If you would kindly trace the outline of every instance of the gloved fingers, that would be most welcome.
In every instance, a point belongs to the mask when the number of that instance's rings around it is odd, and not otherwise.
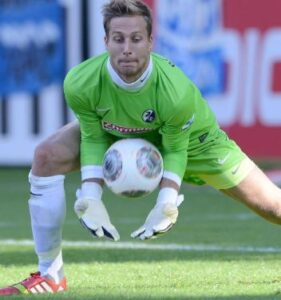
[[[151,229],[147,229],[138,237],[142,240],[151,239],[153,237],[154,233],[155,232]]]
[[[102,227],[98,227],[95,232],[97,237],[100,237],[98,238],[103,237],[104,237],[104,232]]]
[[[79,219],[79,220],[83,227],[87,229],[92,235],[99,238],[104,237],[106,237],[115,241],[118,241],[120,238],[120,236],[118,232],[114,226],[107,226],[106,228],[103,226],[99,227],[95,225],[92,223],[91,225],[87,223],[87,220],[85,220],[82,218]]]
[[[88,230],[93,235],[97,237],[104,237],[104,236],[115,241],[119,240],[120,238],[119,234],[115,227],[111,224],[109,219],[105,215],[103,220],[99,220],[99,218],[91,215],[88,211],[84,212],[79,215],[79,211],[76,211],[79,217],[79,220],[82,226]]]
[[[145,231],[146,230],[144,226],[141,226],[140,228],[135,231],[131,233],[131,237],[134,238],[139,238]]]
[[[120,238],[120,236],[118,232],[114,226],[112,226],[109,228],[107,227],[106,229],[103,225],[102,227],[102,231],[103,229],[104,236],[115,241],[118,241]]]
[[[166,219],[167,220],[164,220],[159,224],[155,226],[151,229],[145,229],[145,227],[142,227],[136,231],[131,234],[131,237],[136,238],[138,238],[142,240],[150,239],[154,239],[158,237],[160,235],[170,230],[174,224]]]
[[[159,233],[156,233],[154,232],[149,231],[144,233],[138,237],[140,240],[149,240],[156,239],[158,237]]]
[[[85,220],[82,219],[84,218],[80,218],[79,220],[82,226],[88,230],[92,235],[96,237],[100,237],[104,236],[104,234],[102,228],[95,226],[94,227],[92,223],[89,227]]]
[[[157,234],[160,233],[164,233],[168,231],[173,225],[173,223],[168,219],[166,218],[164,219],[159,223],[153,226],[152,231],[153,229],[153,233]]]
[[[174,224],[170,222],[166,224],[165,223],[165,227],[161,226],[157,226],[157,230],[154,226],[153,230],[148,230],[143,234],[141,238],[144,239],[155,239],[160,235],[165,233],[171,229],[173,225]]]

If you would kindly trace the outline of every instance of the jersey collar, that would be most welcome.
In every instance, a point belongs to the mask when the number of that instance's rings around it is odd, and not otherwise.
[[[151,56],[150,57],[150,58],[148,66],[139,79],[138,79],[134,82],[130,83],[126,83],[117,73],[113,68],[110,62],[110,58],[108,58],[107,63],[107,69],[113,82],[122,88],[126,89],[127,90],[135,91],[141,89],[145,84],[149,78],[152,72],[153,68],[153,64]]]

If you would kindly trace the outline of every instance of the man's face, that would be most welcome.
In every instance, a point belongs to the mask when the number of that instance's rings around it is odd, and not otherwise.
[[[111,20],[109,26],[109,32],[107,37],[105,37],[105,41],[106,47],[110,55],[110,60],[112,65],[115,70],[124,81],[129,83],[133,82],[139,78],[145,70],[148,65],[152,46],[152,37],[148,35],[145,19],[141,16],[128,16],[124,17],[116,17]]]

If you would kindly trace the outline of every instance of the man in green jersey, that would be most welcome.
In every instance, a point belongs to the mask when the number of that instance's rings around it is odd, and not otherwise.
[[[66,77],[64,85],[66,100],[76,115],[79,122],[68,124],[37,147],[29,178],[31,185],[31,197],[29,201],[31,220],[36,252],[39,260],[39,271],[20,283],[0,290],[0,295],[62,291],[66,289],[61,248],[61,230],[64,218],[65,205],[64,186],[64,174],[81,167],[82,184],[76,195],[75,210],[81,221],[94,236],[108,238],[115,241],[119,239],[118,231],[112,224],[102,200],[103,179],[101,166],[104,153],[111,143],[119,139],[140,137],[149,140],[161,150],[164,161],[164,173],[155,205],[141,227],[132,233],[131,237],[142,240],[152,238],[161,233],[166,232],[176,222],[178,214],[178,194],[182,180],[201,184],[205,183],[240,201],[269,221],[281,224],[281,190],[270,181],[264,174],[219,127],[213,114],[195,86],[179,69],[164,58],[151,52],[152,46],[152,20],[149,8],[142,1],[132,0],[112,0],[103,7],[106,53],[85,61],[72,69]]]

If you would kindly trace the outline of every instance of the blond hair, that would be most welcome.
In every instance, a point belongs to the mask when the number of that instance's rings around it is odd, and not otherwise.
[[[102,9],[103,19],[103,24],[106,36],[108,36],[109,30],[110,21],[116,17],[131,16],[143,16],[146,22],[148,36],[151,36],[152,32],[152,16],[150,8],[142,1],[138,0],[111,0],[110,2],[104,5]]]

